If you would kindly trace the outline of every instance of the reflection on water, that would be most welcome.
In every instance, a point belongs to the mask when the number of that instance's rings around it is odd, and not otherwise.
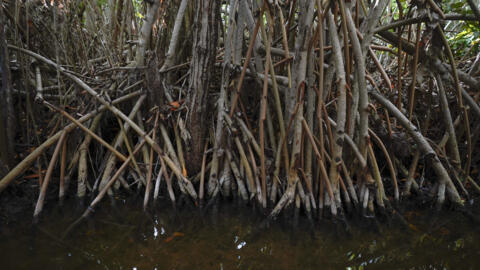
[[[413,212],[405,214],[408,222],[408,228],[399,229],[386,223],[376,230],[373,223],[354,227],[348,234],[330,221],[316,224],[313,231],[309,222],[303,221],[294,230],[290,218],[281,218],[276,222],[267,226],[263,221],[260,214],[256,214],[249,207],[232,205],[219,207],[213,213],[203,214],[198,209],[184,210],[175,213],[167,204],[150,213],[142,213],[140,205],[124,205],[112,208],[105,205],[89,220],[82,223],[62,240],[62,236],[66,229],[80,214],[70,211],[75,208],[67,206],[63,209],[50,209],[45,212],[45,219],[36,229],[29,226],[31,212],[0,228],[0,257],[3,269],[190,269],[404,269],[480,269],[480,235],[478,230],[457,213],[448,213],[449,217],[433,217]]]

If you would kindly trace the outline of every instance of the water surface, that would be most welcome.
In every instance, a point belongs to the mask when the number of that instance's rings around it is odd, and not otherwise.
[[[164,204],[146,214],[138,203],[117,203],[115,209],[105,204],[88,220],[80,224],[64,237],[65,232],[70,224],[82,214],[69,204],[61,208],[54,206],[45,210],[43,221],[36,227],[31,226],[31,213],[20,213],[10,220],[6,219],[0,230],[0,257],[3,269],[480,269],[480,234],[478,229],[460,214],[451,212],[437,216],[411,211],[403,213],[408,223],[407,227],[394,226],[396,220],[384,222],[378,228],[374,222],[362,221],[362,226],[355,226],[360,221],[350,220],[351,230],[347,233],[342,225],[336,225],[329,221],[312,224],[305,218],[301,218],[297,225],[288,217],[279,218],[277,222],[269,224],[263,223],[263,217],[251,207],[233,204],[223,205],[215,210],[204,213],[198,209],[174,211],[170,205]]]

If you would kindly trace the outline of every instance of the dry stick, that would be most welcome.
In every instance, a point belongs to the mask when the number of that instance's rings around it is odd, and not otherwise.
[[[102,167],[103,173],[99,185],[99,189],[102,189],[105,184],[107,183],[116,167],[117,160],[115,155],[108,153],[105,156],[104,166]],[[117,116],[121,130],[118,132],[113,141],[113,147],[116,148],[120,147],[122,140],[126,145],[130,155],[132,151],[129,142],[128,144],[127,134],[131,126],[128,123],[122,124]],[[146,95],[142,95],[136,102],[130,111],[128,116],[131,120],[136,116],[146,98]],[[142,174],[134,158],[133,160],[133,166],[140,177]],[[97,190],[97,182],[92,189]],[[110,190],[108,195],[113,195],[112,191]]]
[[[403,44],[405,47],[405,51],[409,54],[415,54],[415,46],[405,40],[400,38],[396,35],[390,32],[380,32],[379,35],[383,38],[389,43],[395,46],[399,43]],[[424,54],[422,57],[426,58],[431,67],[443,74],[449,70],[451,66],[444,64],[433,57]],[[480,89],[480,81],[475,80],[474,78],[461,71],[457,70],[457,74],[462,81],[473,89]],[[480,117],[480,107],[468,93],[460,86],[461,93],[463,97],[472,110],[473,113]]]
[[[392,138],[393,134],[392,126],[391,124],[390,117],[388,111],[385,110],[384,112],[385,114],[385,119],[387,123],[387,130],[390,138]]]
[[[166,154],[168,154],[173,161],[173,162],[176,166],[180,167],[180,163],[179,162],[174,148],[167,131],[163,123],[160,123],[160,129],[166,150]],[[179,187],[181,192],[185,194],[186,193],[185,186],[182,182],[180,178],[177,176]]]
[[[331,186],[327,172],[323,162],[323,160],[317,147],[313,136],[308,125],[305,120],[306,119],[302,119],[302,124],[305,131],[309,139],[313,149],[317,158],[317,161],[320,167],[321,173],[329,195],[330,196],[331,204],[331,212],[333,216],[336,216],[337,212],[337,210],[335,202],[333,190]]]
[[[99,71],[95,73],[95,77],[96,76],[104,75],[106,73],[115,71],[120,70],[130,70],[134,71],[146,69],[148,67],[144,66],[126,66],[122,67],[120,66],[118,67],[114,67]]]
[[[438,5],[432,0],[427,0],[428,4],[432,7],[432,9],[440,15],[442,19],[446,19],[446,16],[445,15]]]
[[[370,162],[373,170],[374,176],[375,181],[377,185],[377,195],[379,200],[377,202],[381,208],[384,208],[384,200],[387,200],[385,193],[381,175],[372,145],[369,142],[368,149],[369,160]]]
[[[363,53],[366,54],[368,46],[370,45],[373,37],[375,33],[375,27],[379,22],[381,17],[387,6],[390,1],[386,0],[379,0],[381,1],[372,2],[370,10],[368,15],[360,27],[360,31],[363,35],[362,48]],[[360,1],[363,10],[365,14],[367,13],[362,1]]]
[[[176,200],[172,185],[171,176],[168,175],[167,169],[164,162],[160,158],[161,164],[161,168],[163,169],[160,173],[164,172],[163,173],[163,174],[166,180],[168,193],[172,203],[172,205],[175,209],[175,204]]]
[[[344,47],[345,68],[345,80],[351,84],[350,80],[351,68],[352,62],[350,58],[350,50],[349,46],[348,37],[347,14],[346,16],[347,9],[345,6],[345,2],[344,0],[340,0],[336,2],[340,3],[339,4],[341,21],[341,26],[343,33],[344,44],[343,49]]]
[[[308,216],[312,215],[311,214],[311,204],[310,197],[305,194],[305,191],[302,184],[301,185],[301,181],[298,181],[297,183],[298,193],[295,195],[298,196],[301,198],[301,202],[303,203]],[[299,169],[299,170],[303,177],[304,175],[305,177],[303,170]],[[300,208],[301,205],[297,203],[296,208]]]
[[[229,113],[230,118],[232,118],[236,108],[239,98],[240,92],[247,69],[248,64],[252,53],[256,37],[261,23],[263,19],[263,15],[265,8],[266,4],[264,3],[260,12],[260,15],[255,26],[250,42],[246,56],[245,61],[243,65],[242,72],[238,82],[237,86],[232,105],[231,104],[230,115]]]
[[[413,114],[414,101],[415,93],[416,82],[417,68],[419,56],[420,40],[421,23],[417,25],[415,51],[413,63],[412,80],[410,88],[409,107],[408,114],[409,112],[409,121],[411,121]]]
[[[279,143],[277,147],[277,154],[275,158],[275,169],[273,177],[272,193],[271,197],[273,202],[275,203],[278,189],[278,184],[281,182],[278,176],[280,172],[280,155],[281,147],[286,145],[286,136],[282,136]],[[293,199],[294,194],[294,190],[291,190],[297,185],[289,185],[289,187],[278,203],[274,210],[277,213],[271,212],[270,215],[271,219],[280,212],[286,202],[287,197],[286,193],[289,192]],[[290,130],[291,125],[296,114],[299,106],[299,101],[295,106],[294,112],[288,123],[288,127],[285,131],[284,135],[287,134]],[[282,201],[282,204],[279,202]],[[291,167],[286,167],[289,168]]]
[[[175,55],[176,49],[180,35],[179,35],[183,20],[188,1],[186,0],[182,0],[179,7],[176,17],[169,46],[165,61],[163,65],[160,70],[160,71],[164,71],[171,66],[174,62]]]
[[[460,180],[457,171],[458,167],[452,167],[452,166],[448,159],[445,159],[445,162],[447,165],[451,170],[452,171],[454,180],[455,180],[460,187],[461,191],[469,198],[469,194],[467,190],[465,189],[464,185]],[[435,145],[437,152],[438,152],[440,156],[442,156],[446,158],[447,156],[445,152],[433,142],[431,142],[434,147]]]
[[[235,119],[236,119],[242,132],[243,132],[244,138],[246,138],[249,143],[251,143],[256,153],[260,156],[261,156],[261,149],[255,138],[250,130],[245,123],[240,117],[236,117]]]
[[[177,154],[182,170],[182,174],[186,177],[187,177],[187,173],[184,156],[183,151],[182,144],[179,132],[178,133],[178,129],[176,125],[173,125],[174,132],[177,149]]]
[[[298,164],[300,164],[301,152],[302,131],[302,127],[301,120],[303,116],[303,110],[305,86],[305,81],[300,81],[297,90],[296,102],[293,109],[287,130],[287,135],[292,123],[293,125],[293,142],[290,162],[290,166],[287,170],[287,188],[286,190],[274,208],[270,213],[269,218],[273,218],[277,216],[284,207],[292,203],[295,198],[295,192],[296,188],[299,178],[297,171]],[[282,138],[282,144],[286,142],[286,138]]]
[[[86,183],[88,175],[87,160],[87,152],[90,144],[92,140],[92,136],[87,133],[85,137],[78,149],[79,154],[78,163],[78,167],[77,190],[77,198],[81,199],[85,196],[86,192]],[[99,113],[94,119],[90,127],[90,131],[94,132],[98,126],[103,115],[103,113]],[[73,163],[72,166],[73,168]]]
[[[454,203],[460,205],[464,205],[456,189],[447,172],[441,163],[437,155],[428,142],[418,130],[389,100],[384,97],[379,93],[372,91],[369,93],[392,114],[407,131],[413,138],[419,147],[426,157],[432,159],[432,166],[439,179],[439,183],[445,183],[448,185],[448,189],[450,200]]]
[[[301,172],[302,177],[304,180],[306,187],[307,185],[308,193],[308,197],[310,200],[311,205],[315,210],[316,208],[316,202],[313,194],[313,190],[312,183],[308,180],[307,176],[304,171],[303,169],[299,168],[300,174]],[[301,186],[301,184],[299,181],[299,186]]]
[[[464,170],[465,175],[469,175],[470,171],[471,162],[472,156],[472,145],[470,128],[470,124],[468,116],[467,110],[463,103],[462,92],[457,71],[453,54],[443,31],[439,24],[437,29],[442,39],[443,44],[445,47],[451,67],[451,71],[453,76],[455,85],[457,92],[457,97],[459,106],[462,111],[463,120],[466,133],[467,145],[467,160],[465,165]]]
[[[437,199],[436,206],[437,210],[440,210],[443,203],[444,203],[445,199],[445,194],[446,184],[444,183],[440,183],[438,187],[437,195]]]
[[[35,101],[40,101],[40,102],[44,99],[43,96],[43,91],[41,74],[39,65],[37,64],[39,63],[34,62],[36,78],[36,92]]]
[[[470,182],[477,192],[478,193],[480,193],[480,186],[471,178],[473,177],[468,176],[466,177],[469,182]]]
[[[151,2],[147,2],[147,11],[145,15],[145,20],[140,30],[139,37],[139,43],[136,51],[135,60],[137,66],[143,66],[145,61],[145,54],[148,46],[150,42],[151,33],[152,31],[152,27],[156,19],[160,2],[160,0],[154,0]]]
[[[161,166],[159,172],[158,172],[155,184],[154,191],[154,196],[153,194],[154,203],[157,200],[160,188],[161,178],[162,180],[162,175],[164,168],[165,167]]]
[[[409,172],[402,162],[398,159],[399,158],[394,157],[394,161],[396,165],[397,170],[403,174],[406,177],[405,182],[406,182],[403,191],[401,192],[401,196],[409,195],[410,193],[410,188],[413,187],[415,191],[421,193],[421,192],[417,183],[414,181],[407,183],[408,182]],[[410,186],[409,188],[408,186],[408,193],[406,192],[408,183]],[[413,169],[413,173],[415,173],[416,167]],[[417,151],[413,152],[416,154]]]
[[[63,132],[69,132],[78,127],[72,123],[64,128],[63,130],[59,131],[44,142],[39,146],[31,153],[11,170],[0,182],[0,193],[20,174],[28,168],[47,148],[58,140]],[[101,106],[95,111],[85,115],[76,121],[81,123],[86,121],[92,118],[98,113],[106,110],[108,106]],[[124,101],[128,100],[141,94],[141,91],[136,91],[112,101],[112,104],[118,104]]]
[[[416,183],[414,179],[414,177],[416,169],[420,156],[420,151],[416,150],[413,159],[408,171],[407,182],[406,180],[405,188],[403,194],[406,195],[410,195],[410,191],[412,184],[415,185]]]
[[[130,156],[133,150],[129,141],[127,133],[121,120],[117,117],[116,118],[120,127],[120,132],[124,135],[120,135],[123,139],[125,145]],[[134,166],[135,170],[143,183],[144,184],[146,184],[142,173],[134,156],[132,159],[133,168]],[[145,162],[146,164],[147,162],[148,158]],[[145,149],[145,146],[144,148],[141,149]]]
[[[294,108],[296,105],[296,101],[297,91],[301,84],[306,82],[308,55],[311,43],[313,38],[312,31],[312,27],[314,19],[314,1],[299,1],[297,9],[299,13],[297,30],[297,34],[295,37],[295,56],[292,67],[295,72],[293,74],[293,78],[292,87],[285,92],[285,110],[287,119],[292,117]],[[288,141],[295,140],[290,132],[287,136]],[[295,122],[294,129],[296,125],[301,125]],[[290,153],[293,158],[294,154]],[[302,112],[303,108],[301,108]]]
[[[367,164],[367,162],[366,160],[360,152],[360,151],[355,143],[351,137],[347,134],[345,134],[344,138],[346,142],[352,149],[360,164],[362,170],[366,168]],[[335,128],[337,126],[334,120],[329,117],[328,116],[329,123]]]
[[[394,197],[395,201],[399,202],[399,192],[398,183],[395,170],[391,159],[387,149],[379,137],[370,129],[369,130],[370,134],[374,139],[377,144],[381,149],[385,156],[390,172],[394,189]]]
[[[446,143],[448,142],[449,136],[448,132],[446,131],[443,136],[439,143],[438,144],[439,147],[441,148],[445,147]],[[457,116],[454,122],[453,123],[454,128],[457,128],[460,123],[461,119],[461,115],[457,115]],[[464,130],[462,129],[460,129],[458,133],[460,137],[462,135],[463,135]],[[469,109],[468,105],[467,108],[468,109]]]
[[[244,150],[242,144],[239,139],[238,136],[234,136],[234,141],[238,149],[240,156],[240,161],[242,165],[245,169],[247,177],[247,183],[248,191],[250,192],[250,196],[254,196],[255,191],[255,187],[253,179],[253,175],[251,170]],[[233,133],[237,132],[236,128],[234,127],[233,126],[232,120],[226,112],[222,112],[224,113],[224,118],[227,124],[232,130]]]
[[[43,173],[41,168],[40,159],[39,157],[37,160],[36,166],[37,165],[38,182],[39,186],[39,190],[41,189],[43,181]]]
[[[480,75],[480,53],[478,54],[477,54],[476,58],[471,66],[470,71],[465,75],[471,76]]]
[[[244,13],[245,13],[244,8],[240,7],[238,1],[234,0],[230,0],[230,3],[228,12],[229,16],[227,32],[225,35],[224,48],[225,52],[224,57],[224,71],[226,66],[230,64],[233,58],[234,65],[239,66],[241,59],[242,47],[238,48],[239,43],[243,45],[244,22],[245,18]],[[222,75],[222,85],[229,85],[224,83],[226,78],[224,73]]]
[[[423,22],[428,22],[432,19],[427,15],[423,15],[425,16],[419,16],[401,20],[399,20],[389,24],[377,27],[373,32],[377,33],[388,30],[394,28],[402,27],[403,26],[415,24]],[[471,21],[476,19],[475,16],[470,15],[456,14],[445,14],[445,20],[462,20]]]
[[[278,186],[280,182],[279,176],[281,167],[281,154],[283,141],[285,137],[286,136],[281,136],[281,137],[277,146],[276,151],[274,167],[275,167],[273,177],[273,181],[270,198],[273,203],[277,202],[276,201],[277,196]],[[288,155],[286,159],[287,161],[288,159]]]
[[[221,170],[221,174],[219,180],[219,190],[221,193],[223,197],[228,198],[231,196],[232,186],[232,174],[229,162],[223,162],[223,169]],[[218,190],[217,193],[218,195]]]
[[[272,35],[271,31],[269,31],[267,39],[266,48],[266,61],[264,75],[263,93],[262,94],[260,114],[259,121],[259,132],[260,148],[261,178],[262,200],[262,205],[265,209],[267,205],[266,197],[267,199],[266,180],[265,157],[265,151],[264,122],[266,118],[267,99],[268,93],[268,76],[270,65],[271,58],[270,51],[271,47]]]
[[[244,166],[246,172],[248,183],[247,181],[247,186],[250,193],[251,198],[255,195],[255,186],[254,177],[250,166],[246,155],[242,145],[238,137],[235,137],[234,140],[240,155],[242,165]]]
[[[324,82],[324,41],[323,30],[324,12],[322,12],[322,5],[321,0],[317,0],[317,19],[318,33],[319,53],[318,66],[319,70],[318,79],[317,102],[317,109],[316,107],[318,126],[319,130],[320,148],[321,157],[323,161],[324,142],[322,118],[322,106],[323,102],[324,90],[323,86]]]
[[[222,143],[224,128],[224,112],[226,108],[225,104],[227,99],[227,87],[229,83],[229,79],[227,75],[227,66],[230,62],[230,58],[225,60],[222,72],[221,86],[220,91],[219,97],[217,101],[217,110],[214,139],[213,146],[213,153],[211,163],[212,164],[208,180],[208,184],[207,189],[208,195],[213,195],[213,192],[217,194],[218,184],[218,170],[221,153]],[[207,144],[209,142],[204,142]],[[204,155],[205,158],[205,152]]]
[[[203,156],[202,159],[202,163],[200,175],[200,179],[199,194],[199,200],[202,201],[203,201],[204,195],[204,191],[205,173],[205,169],[207,153],[208,145],[208,139],[205,143]]]
[[[442,80],[438,73],[436,76],[441,109],[443,115],[443,119],[444,123],[447,128],[448,137],[448,143],[449,151],[452,156],[456,167],[461,167],[461,163],[460,154],[458,147],[456,134],[451,115],[449,106]]]
[[[406,54],[405,57],[402,76],[406,74],[407,74],[408,70],[407,68],[409,61],[409,55]],[[412,35],[413,29],[412,31],[413,25],[408,25],[407,36],[407,42],[410,43]],[[412,55],[415,55],[416,47],[415,49],[415,44],[413,44],[413,51]],[[412,9],[410,7],[408,13],[407,17],[409,15]],[[401,30],[399,34],[401,38],[402,33]],[[402,42],[400,41],[397,43],[401,44]],[[407,105],[408,107],[408,104]]]
[[[316,57],[313,49],[322,30],[317,24],[314,36],[310,39],[308,48],[307,53],[307,70],[306,79],[308,83],[307,92],[307,103],[306,118],[309,125],[310,126],[314,127],[315,123],[315,111],[317,98],[315,97],[316,93],[315,63]],[[313,195],[313,183],[314,181],[313,176],[314,172],[313,167],[313,159],[314,159],[312,147],[307,139],[304,143],[304,148],[302,157],[306,158],[305,159],[303,167],[305,172],[302,171],[302,175],[303,175],[308,188],[310,198],[314,198]],[[312,201],[311,203],[313,208],[316,209],[316,202]],[[320,20],[324,18],[320,17],[317,19]],[[319,13],[317,11],[317,16]]]
[[[119,117],[130,125],[140,137],[145,139],[147,144],[149,144],[157,153],[161,158],[170,168],[175,174],[178,178],[183,180],[187,185],[187,190],[192,198],[195,200],[197,199],[197,195],[191,184],[189,180],[184,177],[181,173],[181,169],[165,154],[158,144],[149,137],[137,124],[127,117],[124,113],[101,97],[99,94],[84,82],[77,77],[73,75],[65,69],[52,61],[40,55],[28,50],[27,50],[10,45],[8,47],[12,49],[16,50],[29,55],[42,61],[56,68],[59,67],[60,72],[69,78],[94,97],[115,115],[119,116]],[[0,184],[0,191],[2,190],[2,186]]]
[[[401,111],[403,106],[402,99],[403,85],[402,76],[403,72],[402,68],[403,64],[402,63],[403,55],[402,44],[403,44],[400,40],[398,43],[397,68],[397,93],[398,97],[397,98],[396,105]],[[403,28],[398,28],[398,35],[402,37]]]
[[[167,150],[167,152],[171,157],[171,158],[175,163],[177,166],[181,166],[178,160],[175,149],[174,150],[173,144],[170,139],[168,132],[164,124],[162,123],[161,122],[159,126],[160,128],[161,134],[164,141],[165,146]]]
[[[141,148],[144,144],[146,140],[142,140],[137,146],[132,153],[123,163],[106,185],[99,193],[95,198],[90,204],[89,206],[80,218],[80,219],[88,217],[91,212],[92,214],[95,210],[94,209],[96,205],[100,202],[110,188],[128,166],[132,159],[133,155],[136,155]]]
[[[255,23],[253,14],[251,9],[249,6],[248,1],[237,1],[238,4],[239,2],[239,15],[241,11],[241,14],[247,25],[249,32],[252,33],[254,32],[254,27]],[[262,66],[260,57],[256,57],[259,55],[257,51],[261,46],[259,40],[256,40],[254,45],[255,59],[254,57],[255,63],[255,65],[256,69],[261,70],[261,66]],[[236,60],[236,63],[239,64],[239,60]],[[261,18],[263,17],[263,14],[258,17]],[[255,10],[256,14],[259,10]],[[243,32],[241,34],[243,37]],[[238,53],[237,56],[238,58]]]
[[[275,110],[277,115],[281,138],[285,138],[286,136],[285,122],[284,121],[282,104],[280,100],[280,96],[277,82],[277,78],[271,57],[271,54],[267,54],[270,74],[272,82],[273,95],[275,102]],[[274,176],[274,181],[272,187],[272,191],[271,195],[272,201],[276,202],[276,194],[278,189],[278,185],[279,181],[275,181],[275,179],[279,179],[278,176],[280,172],[281,155],[283,155],[284,164],[285,168],[289,168],[289,164],[288,149],[286,144],[282,143],[277,146],[276,151],[275,165]],[[273,29],[273,24],[271,16],[269,12],[267,12],[267,19],[270,29]],[[288,84],[291,88],[291,75],[289,72]],[[263,23],[261,24],[262,30],[262,35],[265,35],[265,31]],[[270,49],[271,51],[271,47],[269,44]]]
[[[355,59],[357,79],[358,80],[359,108],[358,108],[360,117],[359,130],[359,150],[363,157],[366,157],[366,146],[368,139],[368,94],[366,89],[365,68],[365,61],[366,53],[362,52],[361,45],[357,33],[355,25],[350,10],[346,8],[345,12],[346,18],[346,22],[348,27],[350,38],[352,43],[352,47]],[[352,118],[353,122],[356,120]]]
[[[301,182],[302,181],[298,181],[297,184],[298,191],[295,198],[297,201],[297,197],[301,199],[301,200],[298,201],[298,204],[296,200],[295,203],[295,207],[299,210],[302,202],[305,208],[305,212],[306,212],[308,217],[312,216],[311,215],[312,207],[310,203],[310,199],[305,193],[305,191]]]
[[[151,182],[152,178],[153,162],[153,150],[154,149],[150,148],[150,157],[148,169],[147,179],[147,183],[145,188],[144,205],[144,210],[146,210],[148,204],[149,196],[150,198]],[[156,132],[158,127],[159,111],[157,110],[155,118],[153,133],[152,138],[154,141],[156,137]],[[133,154],[129,154],[132,156],[132,162],[133,160]]]
[[[287,32],[285,26],[283,12],[280,6],[277,1],[276,7],[278,8],[278,12],[280,21],[282,36],[282,44],[284,49],[284,53],[285,59],[289,59],[290,57],[288,43]],[[288,86],[290,89],[292,80],[291,77],[291,65],[290,60],[287,64],[287,66],[288,82],[289,82]],[[270,13],[268,13],[269,17],[271,17]]]
[[[322,109],[324,104],[323,97],[323,90],[318,90],[317,93],[317,115],[316,113],[318,123],[319,133],[319,137],[320,157],[321,162],[324,160],[325,142],[323,125],[322,116]],[[324,186],[323,182],[320,177],[321,170],[317,170],[317,177],[319,185],[319,207],[321,210],[319,214],[320,218],[323,212],[324,194]],[[323,60],[320,64],[321,68],[320,73],[320,79],[323,83]],[[323,84],[324,83],[320,84],[320,89],[323,89]],[[323,53],[321,53],[320,59],[323,59]],[[323,46],[323,41],[321,42],[322,46]],[[321,40],[324,38],[320,38]]]
[[[376,66],[388,87],[391,89],[389,90],[393,90],[393,85],[390,79],[385,70],[379,61],[377,57],[371,48],[369,48],[368,52],[370,57],[373,59]]]
[[[254,156],[250,144],[247,144],[249,155],[251,161],[252,167],[253,172],[255,181],[257,198],[258,202],[262,203],[263,202],[262,193],[261,184],[259,181],[258,170]]]
[[[232,170],[234,177],[235,177],[238,189],[238,192],[243,200],[246,201],[248,200],[248,193],[243,182],[243,178],[241,177],[240,172],[235,162],[233,161],[231,152],[227,148],[226,153],[227,157],[229,164],[230,162],[230,167]]]
[[[328,141],[329,141],[330,152],[333,152],[333,134],[331,125],[329,120],[328,113],[326,109],[325,103],[322,103],[322,105],[323,117],[324,117],[327,128]],[[324,150],[326,151],[325,148]]]
[[[91,131],[81,123],[69,114],[63,110],[45,101],[42,102],[48,107],[62,114],[63,115],[80,128],[95,139],[96,140],[103,145],[116,156],[121,160],[124,161],[127,159],[124,155],[119,152],[113,147],[105,141],[100,137]]]
[[[271,114],[268,106],[267,105],[266,111],[266,115],[267,131],[271,149],[276,149],[277,147],[277,138],[275,135]]]
[[[135,115],[137,118],[138,126],[139,126],[141,130],[145,130],[144,123],[141,110],[138,110]],[[149,153],[148,148],[145,144],[142,149],[142,153],[144,164],[148,164],[149,162]],[[144,179],[143,175],[138,168],[135,157],[132,158],[132,163],[137,171],[138,175],[143,183],[146,184],[146,180]],[[128,138],[129,137],[125,136],[123,138],[126,143],[127,149],[127,150],[130,149],[129,153],[130,155],[131,151],[130,143],[128,143]],[[140,188],[140,186],[141,182],[138,182],[138,188]],[[134,174],[131,175],[135,176]]]
[[[67,139],[64,139],[63,141],[61,159],[60,174],[59,193],[59,200],[62,204],[64,198],[65,192],[65,175],[66,159],[67,149],[67,145],[66,143]]]
[[[339,40],[336,29],[336,25],[330,10],[327,15],[331,42],[332,42],[333,50],[334,63],[338,81],[337,89],[338,93],[337,106],[337,127],[335,130],[333,141],[332,162],[329,169],[329,175],[334,194],[337,194],[339,186],[338,177],[339,175],[338,170],[341,162],[346,120],[346,78]],[[360,111],[364,108],[360,107]],[[342,25],[346,26],[345,23]]]
[[[341,176],[339,178],[340,187],[344,195],[344,199],[347,206],[347,209],[351,209],[351,200],[347,189],[343,180]]]
[[[363,198],[363,201],[362,208],[365,215],[367,207],[368,206],[369,198],[371,195],[369,194],[369,190],[366,186],[365,189],[365,190]]]
[[[388,31],[384,31],[378,33],[384,40],[394,46],[397,46],[400,41],[405,46],[404,51],[411,55],[415,54],[415,45],[393,33]],[[480,89],[480,81],[469,75],[463,71],[457,70],[457,72],[459,79],[469,86],[474,89]],[[424,58],[435,68],[436,68],[443,73],[443,70],[451,69],[451,66],[443,63],[444,62],[439,61],[432,56],[426,55],[423,51],[422,58]]]
[[[173,161],[176,166],[180,168],[181,166],[172,142],[169,136],[165,126],[161,122],[160,124],[160,128],[164,142],[165,148],[166,146],[167,153]],[[194,188],[190,181],[185,181],[181,178],[177,176],[176,175],[177,178],[180,190],[182,193],[187,194],[186,189],[194,189]],[[181,176],[185,178],[182,170]]]
[[[348,190],[355,206],[357,206],[359,202],[358,198],[357,193],[353,185],[352,178],[351,180],[350,174],[345,164],[345,162],[342,162],[342,168],[344,175],[346,182],[347,180]]]
[[[320,219],[323,215],[324,201],[324,182],[326,181],[321,181],[320,174],[320,170],[318,170],[318,174],[317,176],[319,179],[319,188],[318,201],[319,201],[318,205],[319,211],[318,215]]]
[[[46,192],[56,161],[61,148],[62,148],[63,142],[66,136],[67,132],[64,131],[61,136],[58,142],[53,154],[50,162],[43,182],[41,188],[40,192],[35,208],[33,217],[36,221],[43,208],[45,196],[46,196]]]

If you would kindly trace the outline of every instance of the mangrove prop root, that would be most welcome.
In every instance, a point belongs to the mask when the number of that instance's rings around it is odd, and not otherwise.
[[[475,47],[463,52],[452,51],[444,31],[444,20],[454,24],[469,20],[478,20],[478,10],[468,1],[475,15],[448,14],[434,1],[428,0],[423,7],[430,14],[419,17],[410,10],[405,15],[402,7],[384,14],[389,1],[379,0],[367,7],[362,1],[286,1],[258,1],[256,6],[243,1],[229,1],[220,7],[217,1],[165,1],[146,3],[144,22],[137,16],[123,16],[123,1],[109,1],[105,5],[117,15],[81,19],[68,9],[55,14],[53,32],[60,37],[52,46],[45,46],[44,38],[22,28],[13,17],[7,22],[5,43],[14,40],[14,45],[4,45],[4,50],[20,63],[20,73],[14,64],[1,70],[11,70],[13,75],[0,93],[0,165],[5,163],[6,136],[16,131],[15,147],[32,151],[0,180],[0,193],[37,160],[36,171],[15,182],[22,187],[32,179],[39,182],[39,193],[34,214],[37,219],[49,194],[57,187],[60,200],[75,192],[78,198],[95,197],[79,222],[91,213],[105,195],[123,190],[142,194],[144,209],[160,198],[168,196],[174,207],[185,202],[216,204],[233,198],[258,207],[271,219],[283,212],[288,214],[340,218],[347,212],[358,210],[366,217],[385,216],[403,196],[427,194],[433,198],[438,210],[446,203],[458,205],[470,197],[471,189],[480,190],[474,179],[478,171],[475,121],[480,117],[478,68],[479,56],[471,63],[477,53]],[[17,132],[8,120],[12,103],[11,93],[19,104]],[[416,177],[421,169],[432,169],[437,178],[423,177],[417,184]],[[77,191],[68,190],[68,181],[77,173]],[[19,10],[32,11],[41,19],[43,15],[30,7],[21,6]],[[391,14],[400,16],[398,21],[385,23]],[[67,37],[59,30],[65,26],[72,30]],[[164,16],[173,8],[179,8],[175,16]],[[80,32],[70,25],[84,25]],[[102,21],[110,31],[101,31]],[[436,52],[442,51],[448,56],[441,58]],[[58,175],[59,186],[51,184]],[[448,38],[459,33],[451,29]],[[34,92],[25,90],[31,85]]]

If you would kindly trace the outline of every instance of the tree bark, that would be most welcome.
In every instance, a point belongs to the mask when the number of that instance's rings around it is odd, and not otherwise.
[[[345,124],[346,120],[346,82],[343,58],[341,52],[341,48],[337,32],[337,28],[334,21],[333,15],[329,9],[327,15],[330,37],[332,44],[332,49],[333,53],[335,70],[338,83],[337,84],[337,115],[336,120],[337,126],[335,129],[333,140],[334,140],[332,152],[332,162],[330,165],[329,175],[333,190],[335,194],[339,191],[339,174],[338,170],[342,160],[342,156]]]
[[[194,25],[192,59],[190,69],[190,80],[187,98],[188,113],[187,117],[187,127],[191,136],[191,142],[187,149],[190,153],[187,156],[187,161],[192,172],[196,172],[200,170],[202,159],[203,145],[206,128],[206,109],[208,92],[208,88],[213,74],[218,33],[218,23],[219,8],[218,1],[212,0],[200,0],[195,2],[195,9],[196,11]]]
[[[159,8],[160,2],[159,0],[154,0],[153,4],[148,4],[148,8],[147,13],[145,16],[145,20],[140,32],[139,43],[137,48],[135,60],[137,66],[144,66],[145,60],[145,54],[147,49],[150,42],[150,38],[153,24],[155,21],[158,8]]]
[[[187,0],[182,0],[182,1],[179,7],[177,15],[175,20],[174,27],[172,33],[171,39],[165,61],[161,69],[162,71],[165,70],[170,67],[174,64],[174,59],[177,46],[179,38],[180,31],[182,24],[185,12],[188,2]]]
[[[289,121],[293,114],[299,85],[305,81],[307,69],[308,42],[310,42],[311,34],[311,25],[313,21],[314,9],[315,1],[299,1],[299,30],[295,42],[295,56],[292,69],[296,71],[293,75],[292,81],[292,86],[287,93],[285,97],[286,109],[286,120]]]

